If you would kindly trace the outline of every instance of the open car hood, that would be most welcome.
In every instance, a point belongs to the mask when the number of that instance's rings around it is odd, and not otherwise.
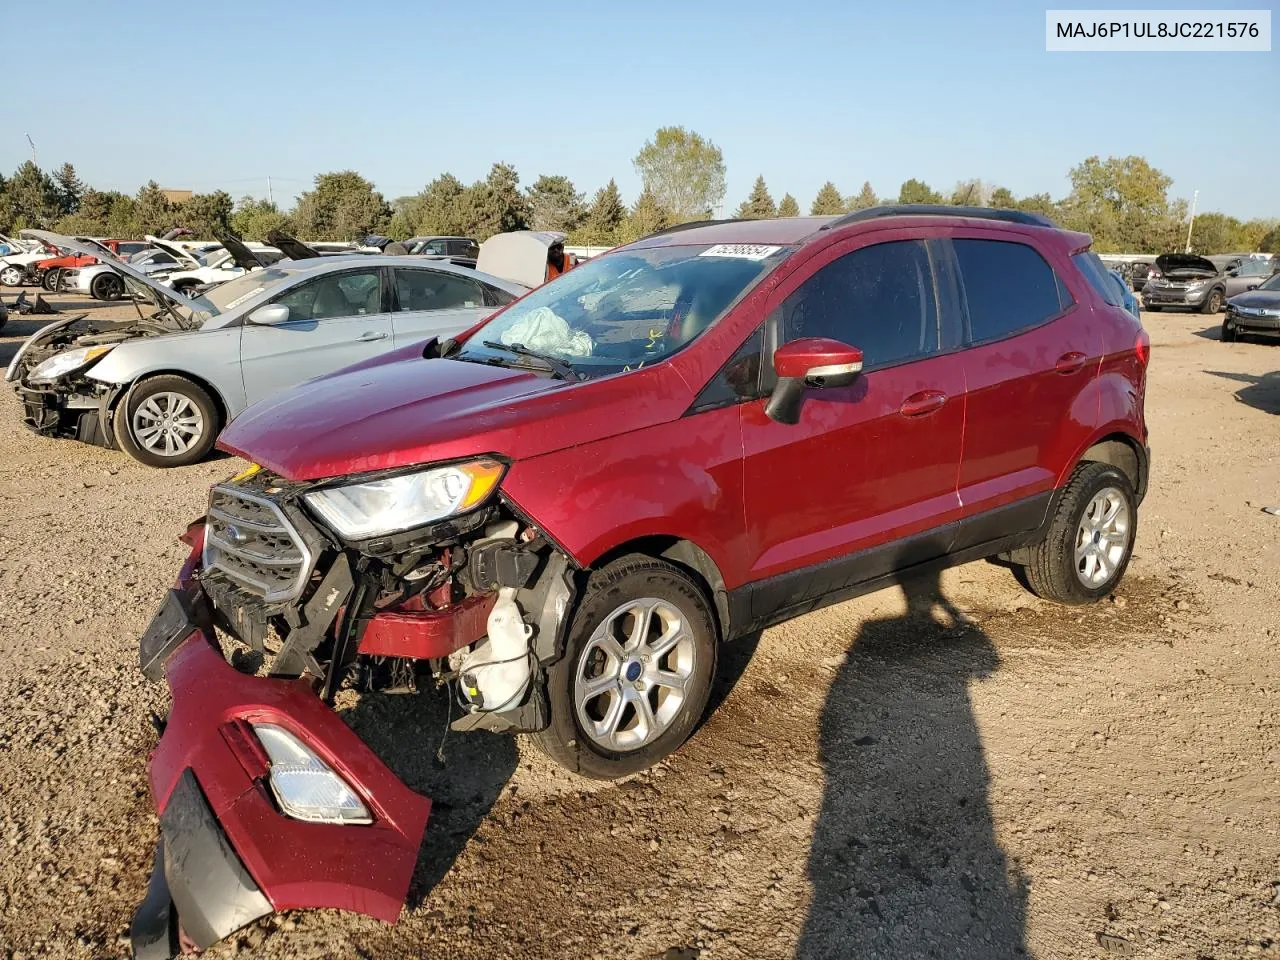
[[[239,236],[228,231],[217,233],[217,238],[233,259],[237,266],[247,271],[262,268],[268,264],[258,258],[255,253],[244,244]]]
[[[1209,277],[1218,276],[1219,270],[1209,259],[1191,254],[1172,253],[1158,256],[1155,261],[1155,266],[1160,273],[1167,275],[1175,272],[1187,276],[1198,276]]]
[[[169,254],[177,260],[183,269],[198,269],[204,265],[201,261],[188,251],[178,245],[150,235],[146,235],[145,239],[153,245]]]
[[[164,316],[178,329],[198,329],[207,318],[217,315],[221,311],[204,297],[190,298],[162,286],[146,274],[120,259],[105,259],[93,248],[68,237],[41,230],[23,230],[22,235],[40,240],[46,243],[98,258],[100,264],[119,274],[130,292],[152,304],[156,309],[158,318]]]

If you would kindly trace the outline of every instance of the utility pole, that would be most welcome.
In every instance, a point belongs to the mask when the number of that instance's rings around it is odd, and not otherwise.
[[[24,134],[31,148],[33,166],[37,165],[36,162],[36,147],[28,132]]]
[[[1193,201],[1191,209],[1185,252],[1190,255],[1192,249],[1191,245],[1192,235],[1198,197],[1198,190],[1193,191]]]
[[[271,176],[269,174],[267,177],[268,197],[269,202],[274,206],[274,205]]]

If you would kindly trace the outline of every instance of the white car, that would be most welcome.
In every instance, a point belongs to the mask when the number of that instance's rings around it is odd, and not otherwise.
[[[27,282],[31,268],[37,262],[61,256],[59,251],[41,245],[29,252],[7,254],[0,258],[0,286],[18,287]]]
[[[242,275],[250,269],[258,269],[262,262],[271,263],[283,258],[279,250],[260,244],[245,244],[247,251],[238,256],[220,244],[190,251],[172,243],[148,235],[147,239],[157,248],[166,252],[177,261],[177,269],[162,276],[156,275],[162,284],[184,295],[190,295],[195,288],[218,284]]]
[[[99,263],[87,267],[66,269],[62,272],[59,284],[59,290],[84,294],[99,300],[112,301],[120,299],[125,291],[125,286],[118,273],[103,264]],[[155,246],[127,258],[126,262],[143,274],[157,279],[183,269],[186,261],[181,262],[171,253]],[[219,245],[207,244],[200,252],[209,253],[221,249]]]

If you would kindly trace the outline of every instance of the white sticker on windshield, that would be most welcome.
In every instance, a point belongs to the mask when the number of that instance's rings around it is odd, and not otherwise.
[[[780,246],[753,244],[717,244],[700,253],[699,256],[708,257],[723,257],[753,260],[763,260],[777,252]]]
[[[224,313],[231,310],[262,292],[266,286],[259,286],[235,299],[224,307]]]

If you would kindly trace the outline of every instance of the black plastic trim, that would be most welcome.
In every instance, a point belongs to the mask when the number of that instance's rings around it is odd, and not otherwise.
[[[940,569],[999,554],[1036,541],[1049,521],[1055,492],[1047,492],[897,541],[850,554],[783,574],[752,582],[730,591],[729,600],[733,636],[741,636],[819,608],[881,589],[930,570]]]
[[[153,868],[145,897],[135,912],[130,925],[130,941],[135,960],[168,960],[180,954],[181,950],[177,920],[166,878],[164,862],[165,847],[163,837],[157,845],[154,857]]]
[[[163,679],[165,662],[195,628],[208,623],[208,615],[202,608],[201,602],[193,590],[170,588],[160,606],[139,641],[139,659],[141,671],[148,680],[157,681]]]
[[[873,207],[845,215],[819,228],[822,231],[829,231],[863,221],[896,216],[940,216],[954,218],[987,219],[1032,226],[1057,228],[1057,224],[1045,217],[1038,214],[1008,209],[934,204],[893,204]]]

